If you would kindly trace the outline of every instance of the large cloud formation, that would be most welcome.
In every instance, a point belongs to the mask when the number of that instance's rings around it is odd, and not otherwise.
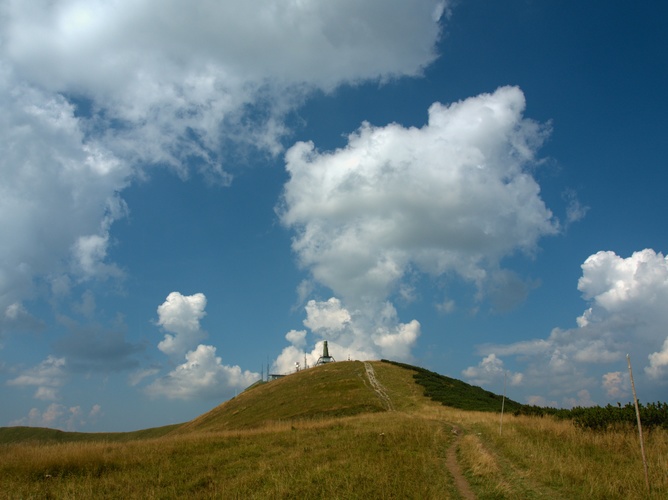
[[[590,392],[598,395],[595,399],[602,403],[612,398],[630,397],[625,355],[630,354],[637,369],[633,371],[645,390],[644,401],[653,396],[659,398],[668,376],[668,311],[665,306],[668,301],[668,258],[649,248],[625,258],[610,251],[601,251],[588,257],[582,265],[582,275],[578,282],[578,287],[589,306],[577,320],[578,328],[568,329],[555,328],[546,339],[537,339],[506,345],[484,346],[479,350],[488,359],[491,355],[502,364],[501,357],[514,357],[518,363],[528,362],[520,383],[529,391],[536,387],[547,387],[547,393],[526,398],[535,402],[562,405],[583,404],[581,395],[586,396],[585,403],[594,403],[589,397]],[[479,372],[473,366],[462,373],[471,378]],[[491,383],[492,379],[488,377],[481,383]]]
[[[8,308],[17,308],[37,291],[36,281],[43,280],[62,295],[81,280],[122,275],[107,259],[112,223],[128,212],[120,193],[137,177],[144,177],[147,165],[166,165],[184,178],[196,170],[212,183],[228,185],[232,177],[223,167],[224,143],[245,142],[273,154],[281,150],[280,140],[285,132],[282,118],[312,90],[330,91],[340,84],[418,74],[436,57],[434,47],[440,33],[439,21],[447,6],[444,0],[420,0],[408,3],[399,0],[274,2],[270,0],[248,3],[226,1],[201,3],[196,6],[173,0],[114,1],[40,0],[25,2],[0,0],[0,110],[0,177],[0,234],[11,234],[0,249],[0,333],[18,326],[15,321],[5,321]],[[28,315],[22,325],[37,324]]]
[[[428,124],[421,128],[405,128],[397,124],[378,127],[365,123],[349,137],[347,147],[331,152],[319,152],[312,143],[298,142],[286,153],[286,165],[290,178],[285,187],[280,216],[284,224],[296,231],[293,246],[301,264],[311,272],[314,279],[330,288],[348,302],[383,301],[412,267],[433,275],[454,272],[482,287],[504,257],[518,250],[532,253],[540,237],[557,233],[559,225],[540,197],[540,189],[527,167],[535,161],[536,152],[547,132],[546,128],[522,117],[526,100],[518,87],[504,87],[491,94],[483,94],[448,106],[436,103],[430,107]]]
[[[388,301],[395,293],[402,301],[414,300],[410,282],[417,271],[436,276],[453,273],[472,283],[499,309],[510,307],[525,296],[527,287],[513,272],[499,268],[501,259],[517,251],[532,254],[541,236],[557,234],[560,225],[540,197],[540,189],[531,172],[538,149],[549,132],[548,128],[523,117],[526,99],[518,87],[503,87],[490,94],[484,94],[449,105],[432,104],[427,124],[420,128],[407,128],[394,123],[380,128],[366,123],[348,137],[348,146],[329,152],[318,151],[312,142],[299,142],[289,149],[284,157],[289,175],[278,210],[283,224],[295,232],[292,245],[301,265],[309,271],[313,279],[339,296],[326,302],[307,302],[305,324],[316,335],[334,340],[334,349],[410,360],[410,349],[421,332],[419,322],[400,323],[394,306]],[[293,343],[276,362],[284,369],[303,352]],[[333,321],[338,327],[323,327],[325,321]]]

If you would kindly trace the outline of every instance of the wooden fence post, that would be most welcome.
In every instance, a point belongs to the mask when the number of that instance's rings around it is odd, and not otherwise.
[[[627,360],[631,383],[634,400],[640,442],[641,452],[643,462],[645,479],[647,490],[649,494],[650,490],[650,486],[648,474],[648,469],[646,457],[644,447],[644,443],[642,431],[640,415],[638,401],[636,393],[630,358],[630,354],[627,354]]]
[[[500,434],[502,434],[503,417],[505,404],[506,384],[506,376],[507,372],[504,371],[504,386],[502,404],[501,414],[500,421]]]

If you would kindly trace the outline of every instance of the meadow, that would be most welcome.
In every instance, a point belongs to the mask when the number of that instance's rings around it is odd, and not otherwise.
[[[495,498],[668,498],[668,431],[658,427],[645,434],[652,492],[646,490],[637,435],[631,427],[595,432],[577,427],[572,421],[551,416],[504,415],[502,428],[499,413],[447,407],[424,396],[425,388],[417,384],[410,369],[373,361],[376,377],[392,400],[394,411],[384,411],[364,375],[363,363],[344,362],[305,371],[252,389],[185,425],[125,434],[60,435],[58,440],[25,435],[15,429],[9,438],[6,429],[0,429],[0,498],[325,498],[413,498],[420,499]],[[456,485],[460,470],[474,496]],[[454,470],[447,457],[453,454],[459,467]]]

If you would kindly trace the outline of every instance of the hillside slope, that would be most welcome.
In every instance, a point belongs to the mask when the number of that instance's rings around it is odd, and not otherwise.
[[[365,371],[364,363],[356,361],[327,364],[298,372],[277,380],[255,386],[177,429],[177,433],[198,431],[245,429],[259,426],[269,422],[344,416],[385,411],[385,407],[369,383]]]
[[[364,364],[372,366],[379,381],[385,388],[393,409],[407,411],[421,407],[426,396],[447,406],[469,410],[500,411],[501,397],[477,387],[410,365],[384,361],[363,362],[357,361],[346,361],[310,368],[270,382],[255,384],[242,393],[187,423],[126,433],[80,433],[38,428],[20,427],[0,428],[0,443],[28,441],[59,442],[88,441],[125,441],[204,431],[218,431],[256,428],[271,422],[308,420],[382,412],[388,409],[387,400],[379,395],[369,380]],[[511,411],[522,405],[506,398],[506,410]]]

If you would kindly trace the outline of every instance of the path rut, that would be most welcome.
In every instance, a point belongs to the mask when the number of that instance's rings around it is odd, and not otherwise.
[[[391,411],[395,410],[392,403],[382,384],[380,384],[376,378],[374,369],[372,365],[368,362],[364,362],[367,377],[373,389],[376,393],[383,403],[387,410]]]
[[[460,435],[460,429],[452,424],[452,432],[455,436],[455,438],[448,448],[446,458],[446,466],[453,479],[454,484],[460,496],[465,500],[475,500],[476,498],[467,480],[464,476],[458,463],[456,454],[459,443]],[[364,362],[367,377],[371,386],[385,406],[389,411],[393,411],[394,407],[383,385],[377,379],[372,365],[368,362]]]
[[[452,432],[455,436],[454,440],[447,450],[446,465],[453,478],[454,483],[461,497],[467,500],[475,500],[476,496],[471,489],[469,484],[462,472],[458,462],[456,454],[460,437],[460,431],[456,426],[452,426]]]

